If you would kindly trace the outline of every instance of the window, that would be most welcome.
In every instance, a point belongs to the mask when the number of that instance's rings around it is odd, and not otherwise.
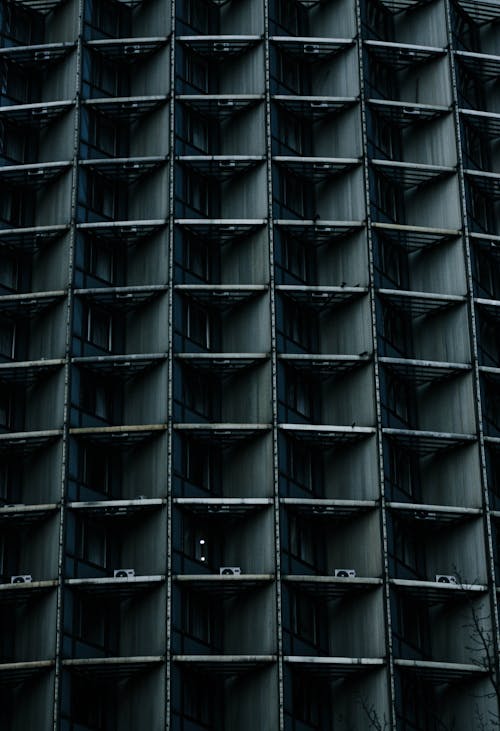
[[[492,168],[490,149],[487,139],[483,136],[472,126],[465,124],[463,127],[463,141],[465,154],[469,159],[469,165],[475,166],[483,170],[491,170]]]
[[[313,131],[310,124],[306,126],[304,121],[290,113],[285,113],[280,110],[278,119],[279,125],[279,138],[280,147],[286,147],[285,153],[291,151],[299,155],[308,154],[308,145]]]
[[[185,178],[184,202],[187,206],[203,216],[207,216],[211,214],[210,207],[210,193],[207,180],[197,175],[186,173]]]
[[[0,320],[0,359],[13,359],[15,356],[15,343],[16,327],[15,323],[2,317]]]
[[[183,541],[183,546],[184,554],[192,560],[204,565],[213,566],[213,543],[211,539],[210,532],[207,528],[190,521],[187,517],[184,522]]]
[[[306,64],[301,64],[299,60],[286,55],[283,51],[278,51],[277,59],[278,75],[279,82],[290,92],[295,94],[306,95],[312,93],[311,84],[311,72],[309,68]]]
[[[408,498],[419,501],[421,499],[419,478],[420,472],[420,468],[417,455],[403,450],[392,444],[388,443],[385,453],[388,461],[387,476],[390,484],[391,492],[390,497],[395,500],[401,499],[398,492],[404,493]]]
[[[204,419],[208,419],[217,420],[220,409],[219,384],[214,378],[210,378],[197,371],[189,369],[184,369],[183,376],[183,402],[186,408],[194,412]]]
[[[86,731],[98,731],[110,725],[109,716],[105,709],[114,706],[114,694],[110,689],[109,685],[88,684],[86,678],[80,678],[74,674],[71,679],[73,686],[71,696],[71,708],[70,715],[73,722],[71,728],[85,728]]]
[[[0,462],[0,504],[3,504],[11,502],[10,498],[11,472],[11,465],[7,462]]]
[[[385,378],[386,385],[384,403],[386,414],[387,426],[396,426],[417,427],[414,398],[410,387],[404,382],[386,373]]]
[[[400,223],[404,222],[403,199],[401,195],[401,191],[394,185],[380,175],[376,175],[377,205],[379,210],[392,220]]]
[[[185,470],[186,480],[190,483],[205,490],[210,492],[215,489],[216,469],[218,462],[218,456],[213,447],[203,442],[191,441],[185,441]]]
[[[205,60],[197,55],[190,53],[185,53],[185,79],[187,83],[201,93],[209,93],[209,69]]]
[[[290,442],[288,449],[288,471],[290,479],[309,492],[319,493],[319,488],[321,461],[320,455],[314,453],[311,448],[298,442]]]
[[[315,729],[320,729],[320,715],[319,708],[321,700],[321,706],[328,709],[327,700],[331,692],[329,688],[318,688],[318,684],[321,685],[321,681],[312,682],[303,676],[293,676],[293,715],[295,719],[307,725],[308,728]]]
[[[88,342],[103,350],[110,351],[112,348],[112,316],[108,311],[94,307],[89,307],[87,317],[87,331],[86,335]]]
[[[394,285],[405,288],[408,286],[408,274],[407,270],[408,260],[404,250],[399,246],[388,240],[381,238],[379,240],[380,268],[383,275]]]
[[[298,35],[305,36],[309,34],[308,12],[297,2],[290,2],[290,0],[276,0],[275,11],[277,24],[290,35]]]
[[[482,385],[483,397],[483,414],[486,425],[486,430],[490,436],[498,436],[499,427],[500,389],[494,382],[483,379]]]
[[[292,631],[294,635],[304,641],[316,646],[319,641],[318,612],[318,608],[312,597],[307,594],[296,593],[291,603],[292,625]]]
[[[34,73],[28,74],[20,67],[6,61],[0,62],[0,92],[2,96],[5,95],[10,101],[10,103],[27,104],[38,101],[38,95],[32,92],[35,89],[39,89],[41,85],[40,80]]]
[[[105,495],[111,495],[112,477],[116,480],[119,475],[120,465],[110,452],[105,449],[86,445],[82,448],[81,469],[81,479],[83,483],[87,488]]]
[[[314,204],[314,187],[300,178],[290,174],[282,174],[280,177],[280,204],[300,218],[310,219],[314,217],[313,202]]]
[[[294,558],[315,568],[319,568],[317,565],[318,552],[317,537],[318,539],[317,528],[312,522],[303,519],[292,513],[289,513],[289,547],[290,553]]]
[[[430,647],[429,626],[429,619],[427,607],[422,602],[418,602],[413,596],[411,600],[405,597],[401,596],[398,601],[397,616],[399,628],[399,639],[403,646],[399,650],[403,657],[414,659],[428,659]]]
[[[11,392],[1,388],[0,393],[0,431],[8,430],[12,428],[12,419],[13,415],[12,410],[12,402],[11,398],[13,394]]]
[[[0,219],[7,227],[22,226],[31,226],[33,219],[33,213],[35,209],[35,198],[34,194],[25,189],[11,189],[2,187],[0,190]]]
[[[495,257],[490,257],[484,249],[478,247],[475,251],[475,255],[474,259],[477,281],[480,287],[491,297],[497,299],[500,294],[500,271],[496,263]]]
[[[86,248],[86,267],[89,273],[99,279],[106,283],[111,284],[115,284],[115,261],[114,250],[102,243],[90,240]]]
[[[81,560],[102,568],[105,568],[107,564],[107,530],[104,524],[88,520],[84,520],[80,522],[79,539],[77,547],[78,556]]]
[[[396,519],[394,522],[393,557],[396,562],[396,578],[409,578],[426,579],[425,564],[425,556],[422,544],[412,530],[410,525],[401,521]]]
[[[183,712],[186,719],[190,719],[195,722],[197,726],[201,725],[208,729],[217,728],[214,725],[215,708],[221,704],[216,701],[217,695],[212,680],[204,675],[192,677],[184,677],[182,682],[183,704]]]
[[[2,287],[10,291],[14,291],[18,289],[19,285],[19,264],[17,259],[11,256],[4,254],[0,255],[0,288]]]
[[[211,28],[209,3],[208,3],[203,0],[188,0],[179,7],[185,8],[185,22],[200,34],[210,33],[213,29]]]
[[[289,367],[286,372],[286,403],[287,407],[303,418],[309,421],[320,421],[320,416],[318,412],[316,395],[319,395],[319,384],[310,381]]]
[[[2,4],[1,10],[2,28],[2,35],[6,38],[11,39],[20,45],[26,45],[39,44],[43,43],[43,15],[25,9],[16,3],[8,2]]]
[[[401,697],[398,705],[401,709],[402,718],[398,718],[398,729],[401,722],[405,724],[400,727],[405,731],[418,731],[422,729],[429,729],[429,731],[437,731],[448,727],[447,723],[443,722],[443,713],[442,702],[437,701],[436,686],[435,682],[430,681],[419,678],[414,672],[398,676],[401,687]]]
[[[28,163],[36,159],[36,150],[37,148],[35,134],[21,127],[17,127],[13,124],[8,124],[4,122],[0,122],[0,155],[6,158],[7,162],[14,164]]]
[[[392,40],[392,28],[391,15],[380,3],[375,0],[371,0],[363,5],[364,13],[364,21],[368,29],[374,33],[376,37],[382,40]]]
[[[75,602],[75,633],[78,639],[99,648],[104,648],[106,640],[106,627],[105,618],[102,605],[97,604],[94,598],[88,598],[81,595]]]
[[[89,56],[90,70],[90,76],[89,83],[91,87],[91,96],[129,96],[130,87],[127,69],[120,66],[99,55],[94,53]]]
[[[212,345],[211,334],[211,319],[208,312],[195,302],[188,302],[186,309],[186,336],[195,343],[205,349],[210,350]]]
[[[118,2],[107,2],[104,0],[92,0],[85,4],[86,12],[86,23],[89,23],[91,27],[100,31],[103,35],[111,38],[130,37],[130,12],[128,8],[124,8],[122,3]]]
[[[186,634],[195,639],[208,645],[212,643],[212,613],[210,604],[202,600],[201,596],[195,596],[186,592],[184,602],[184,616],[183,627]]]
[[[183,262],[184,268],[190,273],[206,282],[210,281],[210,250],[206,243],[195,237],[186,237],[182,245]]]
[[[90,210],[108,219],[120,218],[120,203],[124,206],[126,198],[126,191],[117,184],[111,181],[107,180],[102,176],[97,174],[90,174],[88,177],[88,196],[86,202]]]
[[[498,510],[500,501],[500,452],[492,448],[487,448],[486,454],[487,476],[489,489],[493,492],[492,498],[494,503],[491,507]],[[500,540],[500,526],[497,530],[497,534]],[[498,559],[500,561],[500,553]]]
[[[93,375],[81,372],[81,383],[79,399],[79,406],[83,411],[107,422],[112,422],[113,391],[111,382],[99,380]]]
[[[285,337],[304,350],[312,353],[317,352],[318,346],[318,339],[317,335],[318,327],[317,317],[315,313],[307,308],[290,301],[285,301],[283,309],[283,316],[284,320],[283,327]]]
[[[312,244],[305,243],[291,237],[282,237],[282,259],[284,269],[300,281],[310,285],[315,277],[315,251]]]
[[[412,323],[410,318],[404,313],[390,306],[385,306],[383,313],[383,325],[384,329],[383,334],[384,339],[397,353],[406,357],[412,357],[411,337],[412,333]]]
[[[480,335],[479,342],[482,359],[482,365],[487,365],[500,366],[500,335],[498,326],[494,321],[490,321],[483,317],[480,320]]]
[[[118,125],[103,115],[90,112],[88,119],[88,144],[100,154],[98,156],[103,155],[117,156],[126,155],[128,149],[128,145],[124,144],[127,138],[127,129],[118,127]]]
[[[206,154],[209,150],[210,129],[208,120],[189,110],[186,110],[186,115],[184,127],[182,131],[185,135],[187,142],[202,153]]]
[[[495,210],[491,200],[490,200],[474,187],[469,186],[469,214],[474,220],[475,225],[475,230],[479,229],[481,231],[496,233],[498,229],[495,217]]]

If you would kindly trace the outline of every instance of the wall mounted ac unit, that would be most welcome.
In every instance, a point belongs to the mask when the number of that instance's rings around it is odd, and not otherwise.
[[[239,567],[220,567],[219,570],[220,575],[232,575],[236,576],[241,574],[241,568]]]
[[[12,584],[25,583],[31,583],[32,581],[32,576],[30,575],[13,575],[10,580]]]
[[[116,569],[113,574],[114,578],[121,578],[126,579],[131,578],[135,576],[135,570],[133,569]]]
[[[436,575],[434,580],[438,583],[453,584],[459,584],[455,575]]]
[[[356,576],[356,571],[353,569],[335,569],[334,572],[334,577],[351,578],[355,578]]]
[[[316,44],[304,44],[303,49],[304,53],[307,54],[319,54],[320,52],[320,46]]]

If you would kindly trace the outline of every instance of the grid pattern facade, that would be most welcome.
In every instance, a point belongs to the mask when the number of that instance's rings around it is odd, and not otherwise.
[[[13,731],[316,731],[382,729],[425,731],[497,728],[498,700],[500,541],[500,3],[488,0],[0,0],[0,687],[3,728]]]

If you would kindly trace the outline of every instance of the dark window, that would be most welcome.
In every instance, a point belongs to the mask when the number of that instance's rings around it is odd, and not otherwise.
[[[86,334],[88,342],[103,350],[110,351],[112,348],[112,315],[108,312],[102,309],[95,307],[89,307],[87,317],[87,330]]]
[[[201,488],[209,492],[213,491],[218,487],[217,478],[218,454],[214,448],[204,442],[192,441],[185,441],[184,463],[184,470],[186,481],[197,487]]]
[[[314,600],[310,595],[303,593],[295,593],[291,605],[291,615],[292,631],[295,636],[303,641],[318,647],[320,634],[319,625],[321,618],[318,606]]]
[[[408,258],[404,249],[396,244],[383,238],[380,238],[378,247],[380,272],[387,281],[382,281],[381,286],[394,286],[405,289],[409,286],[408,273]]]
[[[84,521],[79,522],[77,550],[77,554],[80,559],[90,564],[103,568],[107,567],[107,532],[105,524],[94,521]]]
[[[16,334],[16,326],[13,321],[2,318],[4,319],[0,319],[0,359],[13,359],[15,356]]]
[[[111,247],[107,246],[101,242],[90,240],[87,244],[85,252],[86,254],[86,270],[93,276],[107,284],[115,284],[115,250]]]
[[[314,218],[315,214],[314,206],[315,196],[314,186],[309,182],[294,175],[284,173],[280,175],[279,196],[279,203],[286,209],[285,216],[287,211],[301,218],[308,219]]]
[[[184,616],[183,629],[186,634],[195,639],[208,645],[212,642],[212,625],[213,621],[212,616],[212,610],[210,604],[204,601],[198,596],[194,596],[186,592],[184,600]]]
[[[383,339],[397,354],[406,357],[412,357],[412,323],[410,318],[403,312],[389,305],[383,308]],[[390,354],[388,348],[384,354]],[[395,355],[391,351],[390,355]]]
[[[212,345],[211,330],[211,319],[209,314],[206,309],[194,302],[188,302],[186,308],[186,337],[205,349],[210,350]]]
[[[194,412],[204,419],[218,420],[220,405],[219,383],[214,379],[206,376],[198,371],[190,369],[184,369],[183,376],[183,404],[185,408]]]
[[[289,300],[284,301],[283,312],[283,323],[282,327],[285,337],[301,348],[308,352],[317,352],[318,348],[318,326],[317,315],[306,307],[298,305],[294,302]]]
[[[112,421],[112,388],[111,384],[105,381],[97,381],[93,374],[82,373],[81,379],[80,400],[80,408],[99,419],[108,422]]]
[[[317,545],[317,530],[315,526],[312,522],[304,520],[292,513],[291,513],[288,520],[289,528],[289,546],[290,554],[301,562],[318,569],[316,565],[318,556]]]
[[[299,442],[289,443],[288,450],[288,473],[291,480],[307,491],[319,494],[321,459],[309,446],[300,444]]]
[[[403,450],[394,444],[388,443],[386,447],[385,454],[387,462],[386,473],[390,489],[390,498],[397,501],[401,498],[401,493],[412,500],[421,501],[420,486],[420,469],[417,454]]]
[[[286,272],[290,274],[298,280],[306,284],[311,284],[315,279],[316,273],[314,244],[298,240],[291,237],[284,237],[281,239],[282,261],[282,265]]]
[[[186,53],[184,57],[185,59],[185,79],[187,83],[201,93],[209,93],[209,67],[204,59],[192,53]]]

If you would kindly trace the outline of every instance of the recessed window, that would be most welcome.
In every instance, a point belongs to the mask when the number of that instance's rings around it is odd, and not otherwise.
[[[0,319],[0,359],[13,359],[15,351],[16,331],[16,326],[14,322],[6,319]]]
[[[112,317],[110,313],[101,309],[92,307],[88,309],[87,324],[87,340],[97,347],[110,352],[112,346]]]
[[[209,313],[195,302],[189,302],[187,305],[187,314],[186,319],[187,321],[186,334],[188,338],[202,347],[207,349],[211,349],[211,323]]]
[[[90,274],[106,283],[113,284],[115,279],[114,274],[114,253],[113,249],[95,241],[89,241],[87,248],[87,266]]]

